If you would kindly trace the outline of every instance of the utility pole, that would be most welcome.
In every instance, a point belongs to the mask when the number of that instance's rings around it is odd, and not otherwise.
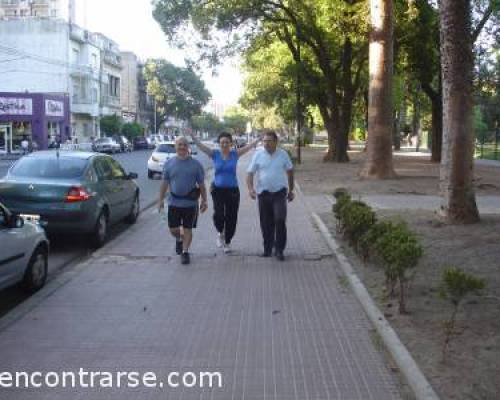
[[[297,55],[297,60],[296,65],[297,69],[296,74],[296,113],[297,135],[297,163],[300,164],[301,162],[301,145],[302,139],[301,135],[302,127],[302,116],[301,93],[301,56],[300,33],[300,28],[298,24],[296,24]]]
[[[156,136],[157,132],[157,120],[156,111],[157,113],[156,104],[156,97],[153,97],[154,116],[154,133]]]

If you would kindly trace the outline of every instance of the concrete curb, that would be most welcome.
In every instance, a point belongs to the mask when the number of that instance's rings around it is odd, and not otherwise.
[[[343,271],[346,276],[353,291],[368,317],[372,323],[410,386],[415,394],[417,400],[439,400],[439,398],[404,345],[399,338],[375,303],[372,299],[364,285],[355,273],[351,265],[345,256],[341,251],[339,246],[321,219],[316,213],[312,212],[311,214],[314,221],[328,245],[334,253]]]

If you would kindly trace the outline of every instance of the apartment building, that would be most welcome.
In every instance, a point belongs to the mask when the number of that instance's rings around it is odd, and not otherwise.
[[[71,117],[72,134],[77,137],[82,141],[88,141],[92,137],[100,137],[99,119],[101,114],[100,104],[101,90],[101,77],[102,53],[98,43],[93,34],[75,25],[69,25],[69,41],[70,53],[69,57],[70,65],[70,83],[69,92],[71,95]]]
[[[121,115],[121,104],[120,100],[121,94],[121,83],[122,61],[118,44],[100,33],[96,33],[92,35],[101,51],[101,87],[100,110],[101,116],[107,116],[115,114]]]
[[[0,82],[0,92],[65,93],[70,96],[71,122],[71,136],[77,138],[81,142],[100,136],[99,121],[102,115],[121,114],[120,95],[121,55],[117,44],[102,34],[93,33],[60,19],[42,18],[3,18],[0,22],[0,74],[3,78]]]
[[[11,18],[23,18],[34,17],[55,18],[62,19],[68,22],[75,22],[75,0],[0,0],[0,17]]]
[[[121,74],[121,103],[122,115],[125,121],[129,122],[133,122],[137,120],[138,110],[138,86],[139,62],[137,56],[131,52],[121,52],[123,70]]]

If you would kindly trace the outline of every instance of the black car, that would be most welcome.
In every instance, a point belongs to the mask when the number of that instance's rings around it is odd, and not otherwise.
[[[149,144],[146,139],[145,137],[141,136],[137,137],[136,136],[133,140],[133,148],[136,150],[145,149],[149,149]]]

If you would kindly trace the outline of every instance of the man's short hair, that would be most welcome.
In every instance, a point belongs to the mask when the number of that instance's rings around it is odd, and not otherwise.
[[[181,142],[182,142],[188,146],[189,146],[189,142],[186,137],[182,136],[178,137],[175,141],[176,146],[177,145]]]
[[[271,130],[264,132],[264,136],[268,136],[272,137],[274,141],[278,141],[278,137],[275,131]]]

